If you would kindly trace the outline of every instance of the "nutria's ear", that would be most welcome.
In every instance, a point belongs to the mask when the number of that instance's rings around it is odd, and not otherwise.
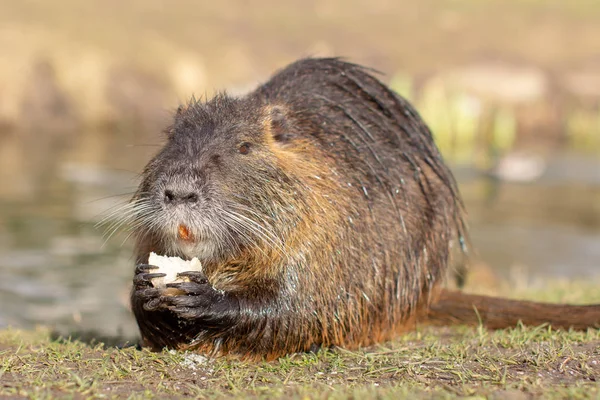
[[[284,107],[276,105],[266,107],[265,114],[266,114],[264,124],[266,133],[270,135],[275,141],[285,143],[291,139],[291,133],[288,119],[287,118],[286,111]]]

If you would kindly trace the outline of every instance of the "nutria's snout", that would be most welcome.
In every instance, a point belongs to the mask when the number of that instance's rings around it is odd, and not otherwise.
[[[195,207],[205,203],[205,196],[207,187],[207,175],[202,171],[197,171],[188,167],[172,168],[163,170],[157,184],[154,189],[156,198],[167,208],[180,206],[191,207]]]
[[[164,194],[163,201],[167,206],[175,206],[180,204],[187,205],[192,205],[196,204],[201,200],[199,195],[196,191],[192,191],[173,189],[169,188],[164,190]]]

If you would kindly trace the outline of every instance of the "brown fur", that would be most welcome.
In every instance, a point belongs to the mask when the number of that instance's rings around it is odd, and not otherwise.
[[[150,285],[151,267],[139,265],[131,301],[145,344],[154,348],[175,347],[216,354],[231,354],[249,358],[271,358],[320,346],[358,347],[390,339],[413,326],[416,319],[429,311],[430,318],[453,314],[444,308],[444,302],[456,305],[455,298],[442,291],[438,302],[430,308],[431,296],[447,269],[451,250],[464,243],[463,211],[456,184],[433,142],[432,135],[410,104],[382,84],[364,68],[335,59],[303,59],[287,67],[255,91],[237,100],[221,94],[207,103],[194,102],[178,110],[165,147],[147,166],[134,201],[138,264],[146,263],[150,250],[165,255],[201,258],[205,275],[195,274],[188,285],[175,285],[186,294],[172,297]],[[184,224],[197,241],[194,247],[177,239],[179,224]],[[456,319],[469,321],[468,308],[462,308]]]

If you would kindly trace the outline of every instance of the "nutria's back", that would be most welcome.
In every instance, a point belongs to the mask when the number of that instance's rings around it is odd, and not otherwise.
[[[447,268],[450,249],[463,235],[462,209],[455,182],[441,158],[430,133],[414,109],[362,67],[335,59],[304,59],[290,65],[246,97],[235,99],[221,95],[206,103],[194,102],[178,111],[165,148],[149,164],[133,204],[137,211],[137,262],[146,263],[149,252],[201,259],[207,276],[193,276],[185,296],[167,296],[148,285],[149,268],[139,268],[131,301],[147,345],[186,347],[268,357],[307,349],[312,345],[358,346],[389,338],[403,328],[419,307],[428,305],[430,292]],[[193,239],[179,235],[182,225]]]

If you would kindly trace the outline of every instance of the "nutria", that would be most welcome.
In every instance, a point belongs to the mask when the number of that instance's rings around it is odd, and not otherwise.
[[[167,130],[167,143],[147,166],[133,202],[137,266],[131,300],[144,345],[157,349],[165,347],[267,359],[324,346],[357,347],[389,339],[414,325],[415,320],[429,316],[432,320],[477,323],[478,318],[496,328],[514,324],[519,320],[538,323],[552,306],[507,301],[459,294],[437,288],[447,268],[451,249],[462,246],[466,235],[462,205],[456,183],[433,142],[432,134],[410,104],[375,78],[369,69],[337,59],[302,59],[283,69],[256,90],[238,99],[221,94],[206,102],[194,101],[178,109],[172,126]],[[188,281],[169,285],[177,294],[153,287],[150,280],[157,276],[147,264],[149,252],[186,259],[199,258],[204,271],[184,273]],[[586,316],[585,327],[600,322],[600,307],[595,306]],[[581,325],[573,314],[564,314],[558,326]],[[517,312],[494,309],[497,301]],[[472,309],[482,306],[478,315]]]

